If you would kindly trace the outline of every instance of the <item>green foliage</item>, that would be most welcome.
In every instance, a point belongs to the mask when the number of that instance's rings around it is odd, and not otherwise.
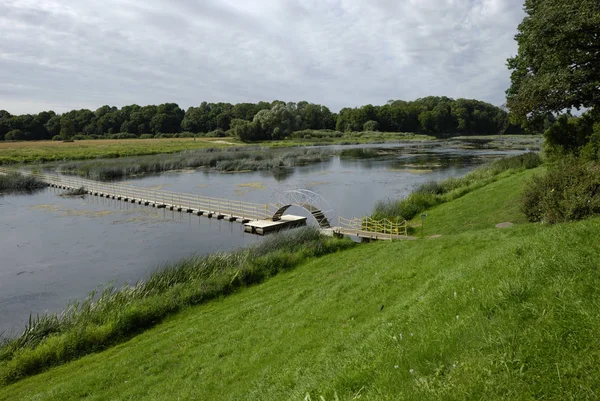
[[[512,173],[526,169],[531,169],[541,165],[542,161],[538,153],[528,153],[497,160],[468,174],[461,178],[451,178],[439,183],[433,182],[424,183],[404,199],[398,200],[390,199],[378,202],[372,215],[375,219],[410,220],[422,212],[434,206],[456,199],[473,190],[488,184],[497,179],[499,175],[505,172]]]
[[[588,112],[579,117],[574,117],[568,114],[562,115],[545,132],[545,153],[552,158],[559,159],[567,155],[580,156],[587,160],[598,160],[598,150],[600,134],[600,122],[597,113]]]
[[[530,222],[559,223],[582,219],[600,213],[600,164],[580,161],[572,157],[568,157],[554,165],[543,175],[535,176],[527,185],[521,197],[521,209]]]
[[[4,139],[8,141],[19,141],[24,140],[26,139],[25,134],[24,132],[18,129],[13,129],[15,130],[10,131],[5,135]]]
[[[0,382],[5,384],[39,372],[51,366],[63,363],[122,341],[143,330],[157,324],[166,317],[189,306],[200,304],[221,296],[232,294],[240,288],[256,284],[285,270],[291,269],[308,259],[350,248],[355,244],[351,241],[323,237],[315,228],[305,228],[294,231],[280,233],[250,248],[230,253],[218,253],[203,257],[193,257],[168,265],[157,271],[146,281],[142,281],[133,286],[125,286],[119,289],[108,287],[99,294],[94,292],[82,302],[72,303],[61,315],[48,315],[32,318],[21,336],[7,342],[0,347]]]
[[[204,102],[198,107],[191,107],[185,112],[175,103],[141,106],[133,104],[119,108],[106,105],[94,111],[83,109],[70,111],[58,116],[52,111],[31,115],[12,116],[7,112],[0,113],[0,141],[11,130],[18,129],[22,131],[26,140],[50,139],[58,135],[69,140],[78,134],[84,137],[110,137],[127,134],[126,138],[152,135],[163,138],[187,132],[196,135],[223,136],[227,131],[244,141],[277,140],[288,138],[295,132],[308,130],[312,132],[335,129],[339,132],[353,132],[368,131],[425,133],[440,136],[459,134],[467,135],[480,134],[497,134],[519,129],[508,124],[505,111],[490,104],[474,100],[464,99],[453,100],[446,97],[427,97],[411,102],[393,101],[383,106],[366,105],[355,109],[343,108],[337,116],[324,106],[303,101],[286,103],[281,101],[237,104]]]
[[[370,121],[365,122],[363,126],[363,130],[366,131],[377,131],[378,127],[378,122],[373,120],[368,120]]]
[[[34,177],[29,175],[26,176],[19,173],[14,173],[4,174],[0,173],[0,191],[7,192],[30,191],[44,188],[47,186],[45,183]]]
[[[600,32],[600,2],[593,0],[566,1],[562,0],[526,0],[524,8],[527,15],[518,28],[518,33],[515,38],[518,43],[518,54],[508,60],[508,67],[512,72],[511,77],[512,85],[507,91],[507,105],[513,114],[521,118],[544,115],[582,107],[595,108],[599,105],[600,93],[600,47],[597,42]]]
[[[77,132],[75,127],[75,123],[67,116],[63,116],[60,123],[61,127],[60,130],[60,134],[59,134],[62,139],[67,140],[71,139]]]

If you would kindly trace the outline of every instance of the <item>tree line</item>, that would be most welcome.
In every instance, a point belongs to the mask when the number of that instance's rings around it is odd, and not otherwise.
[[[344,108],[338,113],[333,113],[325,106],[302,101],[297,103],[280,101],[252,103],[203,103],[197,107],[189,107],[186,112],[175,103],[141,106],[134,104],[120,108],[106,105],[94,111],[86,109],[74,110],[61,114],[50,111],[44,111],[38,114],[12,115],[4,110],[0,110],[0,140],[31,140],[97,138],[145,138],[188,134],[214,136],[234,135],[246,141],[286,138],[296,131],[311,130],[408,132],[437,136],[511,133],[516,134],[532,131],[534,126],[525,127],[510,123],[507,111],[488,103],[470,99],[456,99],[432,96],[411,101],[393,100],[382,106],[367,105],[355,108]]]

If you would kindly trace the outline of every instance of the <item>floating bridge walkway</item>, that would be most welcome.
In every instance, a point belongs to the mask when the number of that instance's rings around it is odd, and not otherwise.
[[[407,222],[397,223],[386,220],[375,221],[367,217],[351,219],[338,218],[338,226],[330,227],[331,218],[326,216],[333,211],[317,193],[304,189],[297,189],[276,194],[271,203],[263,204],[209,197],[194,194],[166,191],[130,185],[122,183],[102,182],[54,173],[32,172],[31,174],[52,187],[67,190],[83,190],[85,194],[153,207],[235,222],[243,224],[246,232],[262,235],[282,229],[306,225],[306,217],[283,214],[292,206],[299,206],[310,212],[322,230],[333,235],[340,236],[346,235],[359,237],[364,240],[397,240],[416,239],[407,235]],[[0,168],[0,174],[8,174],[16,170]]]

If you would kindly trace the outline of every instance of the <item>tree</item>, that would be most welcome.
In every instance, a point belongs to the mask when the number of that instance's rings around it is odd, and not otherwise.
[[[600,2],[596,0],[525,0],[524,9],[527,15],[518,28],[518,33],[515,38],[518,43],[518,55],[508,59],[508,66],[511,71],[512,86],[506,91],[508,109],[520,120],[550,113],[557,113],[574,108],[597,108],[600,103]]]
[[[363,129],[365,131],[377,131],[378,127],[378,122],[373,120],[370,120],[365,123],[364,122]]]
[[[61,136],[63,140],[69,140],[77,133],[75,127],[75,123],[69,117],[69,116],[64,115],[61,117],[60,126],[60,136]]]

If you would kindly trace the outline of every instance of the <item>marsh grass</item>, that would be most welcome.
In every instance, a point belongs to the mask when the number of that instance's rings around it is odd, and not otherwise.
[[[254,148],[237,147],[224,149],[211,148],[199,150],[181,152],[176,154],[133,157],[114,160],[103,160],[72,162],[61,165],[60,170],[65,173],[76,174],[92,179],[105,180],[119,179],[130,176],[148,174],[180,169],[201,168],[226,172],[245,171],[270,170],[306,165],[329,160],[333,155],[333,150],[315,149],[295,149],[283,150],[264,148]]]
[[[389,219],[397,221],[410,220],[422,212],[437,205],[453,200],[494,181],[503,173],[512,173],[541,166],[542,160],[539,154],[532,152],[497,160],[475,170],[461,178],[450,178],[441,182],[427,182],[421,185],[405,199],[386,199],[378,202],[372,215],[373,219]]]
[[[30,175],[24,175],[16,172],[12,172],[7,174],[0,174],[0,191],[7,192],[29,192],[40,189],[45,188],[47,184],[35,177]]]
[[[75,189],[68,190],[60,194],[59,196],[64,197],[72,197],[83,196],[87,194],[87,190],[83,186]]]
[[[217,253],[206,256],[193,256],[178,262],[168,264],[158,270],[147,280],[117,288],[108,285],[100,291],[94,291],[84,300],[70,303],[62,313],[31,316],[25,330],[16,338],[4,341],[0,348],[0,383],[9,383],[89,353],[97,351],[127,339],[135,334],[155,325],[166,317],[190,305],[196,305],[221,296],[226,296],[243,287],[259,283],[282,271],[291,269],[308,259],[346,249],[354,244],[350,241],[323,237],[316,228],[305,228],[279,234],[266,239],[258,245],[230,253]]]

